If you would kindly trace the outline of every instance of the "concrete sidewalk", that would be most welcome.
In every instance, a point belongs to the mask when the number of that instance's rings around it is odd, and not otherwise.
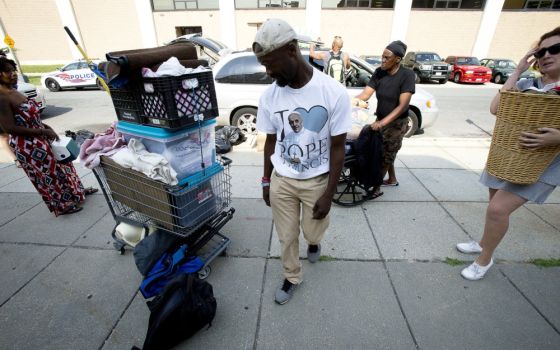
[[[282,280],[278,241],[272,222],[270,210],[261,199],[262,154],[241,146],[227,156],[232,158],[232,205],[236,210],[234,217],[221,231],[233,240],[225,256],[214,260],[209,281],[212,285],[219,305],[212,328],[200,332],[180,345],[178,349],[532,349],[558,349],[560,345],[560,267],[540,268],[527,261],[537,258],[560,258],[560,191],[555,191],[546,205],[527,204],[513,215],[509,232],[496,253],[497,264],[482,282],[469,282],[459,276],[462,266],[446,263],[446,259],[473,260],[472,256],[461,255],[453,248],[457,242],[480,238],[487,199],[487,190],[477,182],[486,157],[490,139],[451,139],[416,137],[406,140],[397,163],[400,186],[383,188],[385,195],[354,208],[332,207],[331,225],[323,244],[323,260],[313,265],[303,260],[305,281],[288,304],[280,306],[273,302],[274,290]],[[131,250],[122,256],[113,249],[110,235],[114,222],[102,194],[89,197],[82,212],[56,218],[49,212],[22,171],[11,164],[2,164],[0,170],[0,349],[129,349],[133,345],[141,346],[147,327],[149,312],[142,297],[137,291],[141,277],[135,266]],[[84,184],[97,186],[94,174],[78,165]],[[300,254],[304,258],[306,245],[302,242]]]

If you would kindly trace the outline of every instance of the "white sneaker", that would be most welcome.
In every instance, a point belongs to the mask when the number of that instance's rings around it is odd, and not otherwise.
[[[473,281],[482,279],[485,275],[486,273],[493,264],[493,259],[491,259],[489,264],[485,266],[482,266],[475,262],[474,262],[469,266],[461,271],[461,274],[465,279]]]
[[[470,241],[472,242],[464,243],[459,243],[456,245],[456,249],[460,252],[468,254],[478,254],[482,252],[482,248],[479,244],[479,243],[475,241]]]

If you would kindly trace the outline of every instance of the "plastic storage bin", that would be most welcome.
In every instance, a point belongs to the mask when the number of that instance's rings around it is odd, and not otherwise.
[[[132,81],[125,87],[120,89],[110,88],[111,96],[116,113],[119,120],[164,128],[173,129],[191,126],[196,123],[197,115],[202,114],[205,120],[218,117],[218,108],[212,72],[207,71],[177,76],[150,78],[139,78]]]
[[[127,141],[131,138],[135,138],[140,140],[149,152],[163,155],[169,161],[171,166],[177,173],[177,177],[179,181],[204,169],[211,166],[215,161],[216,154],[215,149],[215,120],[209,120],[201,123],[197,126],[177,131],[140,125],[119,121],[117,124],[117,130],[122,133]]]
[[[222,182],[218,181],[211,181],[214,179],[218,179],[221,172],[223,172],[223,168],[219,163],[214,163],[211,167],[189,177],[180,182],[181,188],[171,188],[169,192],[169,197],[170,203],[174,211],[175,224],[184,227],[190,227],[194,226],[210,217],[217,212],[218,208],[222,208],[223,199],[221,197],[222,192],[220,188]]]

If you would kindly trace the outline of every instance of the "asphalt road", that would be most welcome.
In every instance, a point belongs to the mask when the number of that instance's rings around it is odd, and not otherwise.
[[[433,84],[419,84],[418,86],[428,91],[434,95],[440,110],[439,117],[434,126],[426,129],[424,134],[414,137],[455,137],[470,138],[489,137],[494,124],[494,117],[488,112],[490,101],[500,86],[492,83],[481,85],[468,85],[449,82],[445,85]],[[88,90],[70,90],[59,92],[44,91],[48,106],[43,116],[43,120],[54,128],[57,132],[62,133],[66,130],[73,130],[86,129],[96,132],[103,132],[110,123],[116,119],[111,99],[105,92],[94,89]]]

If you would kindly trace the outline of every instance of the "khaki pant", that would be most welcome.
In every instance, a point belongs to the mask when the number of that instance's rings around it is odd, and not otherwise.
[[[301,264],[299,260],[299,235],[301,226],[305,240],[310,244],[319,244],[329,224],[329,214],[322,220],[313,220],[313,208],[316,202],[325,191],[328,183],[328,173],[310,179],[302,180],[293,179],[281,176],[274,172],[271,179],[270,194],[270,199],[274,223],[281,243],[281,258],[283,266],[284,276],[292,283],[297,284],[301,283],[303,274]]]

